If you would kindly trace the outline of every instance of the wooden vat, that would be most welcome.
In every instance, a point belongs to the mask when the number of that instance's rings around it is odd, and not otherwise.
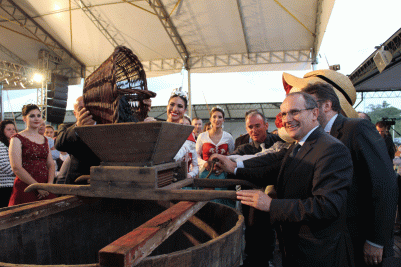
[[[66,196],[55,199],[6,208],[0,210],[0,266],[32,266],[36,265],[49,266],[61,265],[66,266],[102,266],[99,262],[99,251],[113,242],[162,212],[166,209],[167,202],[101,198],[85,198],[74,196]],[[207,203],[190,220],[185,223],[147,257],[135,266],[239,266],[240,262],[243,225],[243,216],[235,210],[223,205],[212,203]],[[106,266],[122,266],[117,262],[109,262]]]

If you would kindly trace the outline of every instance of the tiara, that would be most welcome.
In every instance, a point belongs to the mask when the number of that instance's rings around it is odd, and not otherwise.
[[[176,88],[172,91],[171,96],[178,96],[182,97],[186,99],[188,99],[188,95],[187,92],[183,91],[182,92],[182,87],[178,87],[180,88]]]
[[[214,106],[212,109],[212,111],[216,109],[219,109],[223,111],[224,113],[224,108],[221,108],[223,107],[216,105],[218,106]]]

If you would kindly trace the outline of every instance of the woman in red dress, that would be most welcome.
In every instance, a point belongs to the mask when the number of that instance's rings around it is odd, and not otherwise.
[[[14,183],[13,191],[9,202],[9,206],[41,200],[55,198],[56,196],[44,190],[38,190],[34,192],[25,193],[24,190],[28,185],[36,183],[48,183],[52,184],[54,179],[55,167],[49,148],[47,140],[44,136],[39,134],[38,130],[42,121],[41,113],[37,105],[30,104],[24,106],[22,110],[23,119],[26,125],[26,129],[15,135],[11,138],[9,151],[10,155],[10,164],[16,176]]]

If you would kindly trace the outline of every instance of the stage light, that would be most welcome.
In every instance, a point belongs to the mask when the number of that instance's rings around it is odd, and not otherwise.
[[[11,75],[9,74],[11,73],[4,73],[4,75],[0,78],[0,82],[4,81],[8,84],[9,84],[9,80],[8,80]]]
[[[38,83],[42,82],[44,78],[42,74],[38,73],[35,73],[33,76],[33,81]]]

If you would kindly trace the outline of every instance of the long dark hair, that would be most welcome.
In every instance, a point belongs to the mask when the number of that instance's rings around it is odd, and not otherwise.
[[[16,126],[14,122],[10,120],[4,120],[0,122],[0,141],[6,145],[8,148],[9,146],[9,141],[7,137],[6,137],[4,133],[5,127],[9,124],[15,125],[14,126],[16,130]]]

